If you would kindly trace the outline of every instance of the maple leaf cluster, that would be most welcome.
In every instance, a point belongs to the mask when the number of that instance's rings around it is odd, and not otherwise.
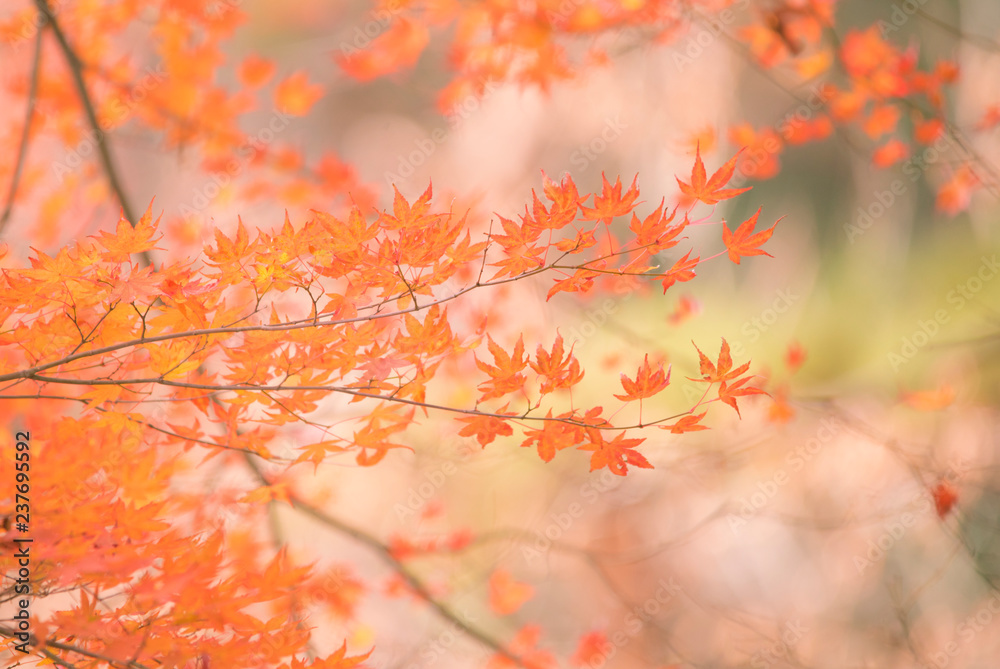
[[[500,81],[547,90],[557,82],[579,77],[589,68],[607,63],[622,30],[633,30],[641,42],[673,45],[675,63],[682,69],[692,62],[681,39],[693,28],[706,23],[745,44],[758,65],[769,70],[788,68],[799,78],[788,87],[810,86],[820,103],[805,116],[758,128],[744,121],[729,127],[730,140],[747,149],[741,168],[742,175],[759,179],[771,178],[779,172],[779,155],[786,147],[823,140],[848,127],[858,127],[875,145],[871,148],[872,164],[880,169],[898,165],[944,140],[956,144],[945,107],[945,87],[955,82],[960,74],[955,61],[941,59],[922,70],[917,45],[899,46],[893,42],[901,28],[895,15],[864,28],[852,28],[839,42],[828,37],[834,26],[838,0],[787,0],[749,9],[741,2],[650,0],[643,2],[576,3],[542,0],[522,6],[476,7],[417,0],[395,15],[390,28],[363,51],[335,57],[346,74],[364,81],[413,66],[434,41],[428,36],[453,24],[448,51],[455,74],[439,95],[440,108],[446,112],[471,96],[481,96],[487,82]],[[972,192],[995,182],[975,157],[943,167],[938,183],[937,207],[951,216],[968,208]],[[997,126],[995,105],[985,109],[976,129],[982,133]],[[593,37],[582,57],[573,42],[582,34]]]
[[[568,174],[559,183],[543,178],[544,203],[535,191],[518,222],[502,217],[503,234],[481,225],[475,241],[468,216],[434,208],[431,187],[410,202],[396,190],[391,208],[367,214],[356,204],[346,216],[317,211],[295,224],[287,215],[278,230],[250,232],[240,219],[232,235],[217,230],[200,260],[143,264],[162,238],[151,204],[142,216],[49,255],[38,250],[27,267],[6,267],[2,271],[0,380],[9,384],[6,397],[34,397],[27,428],[45,443],[84,443],[83,449],[56,449],[45,472],[36,477],[38,558],[48,587],[129,588],[130,606],[148,613],[145,632],[116,627],[90,596],[50,618],[44,627],[80,639],[79,652],[161,659],[168,664],[189,656],[251,667],[263,639],[274,657],[295,658],[309,636],[295,621],[293,586],[337,616],[350,615],[360,595],[356,580],[339,579],[332,587],[281,552],[267,562],[258,540],[213,529],[194,535],[181,529],[187,522],[203,528],[206,516],[244,504],[248,520],[276,503],[304,507],[291,478],[296,464],[323,464],[352,454],[357,465],[374,466],[394,450],[410,448],[400,436],[417,421],[417,411],[456,415],[461,436],[474,437],[483,446],[519,431],[544,462],[571,446],[589,454],[591,472],[602,468],[622,477],[632,468],[652,468],[632,430],[656,425],[675,434],[705,429],[700,403],[678,416],[616,427],[601,406],[566,408],[561,402],[585,377],[583,366],[559,335],[529,355],[521,336],[509,351],[480,329],[456,330],[447,313],[467,295],[552,272],[586,278],[576,283],[557,278],[549,294],[589,291],[592,276],[628,276],[669,285],[695,276],[690,251],[667,273],[653,271],[652,256],[676,247],[689,220],[660,206],[642,219],[636,214],[640,188],[602,179],[601,193],[581,194]],[[196,461],[228,456],[267,460],[283,469],[277,476],[253,469],[260,485],[208,495],[172,492],[175,479]],[[474,406],[453,406],[436,399],[435,377],[442,364],[468,356],[483,376]],[[622,374],[620,402],[650,401],[668,388],[671,375],[646,357],[634,377]],[[748,363],[733,369],[727,344],[706,382],[718,385],[718,399],[737,409],[736,397],[763,392],[748,385]],[[418,554],[465,548],[471,537],[460,532],[442,544],[396,539],[382,554],[396,566]],[[751,256],[769,235],[748,237],[757,215],[734,234],[722,230],[729,257]],[[274,441],[286,425],[307,425],[314,436],[291,453],[274,453]],[[528,592],[497,576],[493,597],[498,611],[513,611]],[[548,658],[528,627],[498,664],[516,656]],[[364,407],[345,421],[323,422],[323,406],[333,398]],[[367,655],[347,656],[345,647],[307,666],[346,667],[361,663]],[[698,194],[713,202],[738,194],[715,177]],[[276,602],[272,618],[260,619],[241,610],[254,602]],[[629,217],[628,235],[615,243],[610,232],[619,217]],[[77,414],[51,420],[67,404],[79,407]],[[116,445],[106,458],[93,458],[105,442]],[[474,351],[484,340],[489,362]],[[705,170],[698,156],[691,181]],[[602,226],[607,247],[595,241]],[[101,526],[81,533],[71,528]]]
[[[189,262],[143,267],[129,259],[153,251],[159,238],[151,206],[134,226],[122,218],[114,235],[105,233],[50,256],[39,252],[30,269],[4,271],[5,293],[0,301],[9,318],[32,324],[11,330],[3,343],[20,351],[0,372],[37,385],[39,394],[51,385],[92,410],[112,410],[117,404],[137,406],[175,394],[189,399],[209,422],[222,418],[228,427],[226,435],[210,437],[199,420],[170,424],[170,434],[186,443],[212,442],[265,455],[270,428],[242,433],[236,428],[253,418],[273,427],[301,420],[332,393],[375,404],[359,417],[352,436],[323,428],[322,439],[306,447],[295,462],[321,462],[325,456],[353,451],[359,464],[372,465],[402,445],[391,438],[412,423],[416,407],[456,410],[428,401],[428,390],[442,361],[473,350],[483,338],[478,332],[454,332],[448,318],[448,304],[468,293],[545,273],[563,273],[547,293],[588,292],[597,276],[625,276],[661,281],[664,287],[692,279],[701,260],[687,252],[666,272],[652,272],[651,257],[679,244],[689,217],[679,222],[660,205],[642,220],[634,212],[640,193],[635,179],[627,191],[605,179],[592,208],[568,175],[559,183],[544,177],[545,203],[532,191],[532,206],[515,222],[501,216],[504,234],[486,232],[484,241],[473,241],[466,215],[433,210],[431,187],[411,203],[396,190],[393,206],[371,219],[356,205],[345,218],[321,211],[296,226],[286,217],[279,231],[251,236],[241,220],[231,238],[217,230],[200,269]],[[528,356],[521,338],[510,353],[486,334],[491,363],[475,356],[475,364],[484,375],[476,408],[465,409],[463,435],[475,435],[482,445],[511,432],[511,424],[532,420],[543,399],[571,389],[585,378],[583,368],[559,335],[548,350],[539,344],[534,356]],[[598,436],[610,427],[597,409],[561,412],[543,419],[558,426],[526,433],[544,459],[570,445],[603,450],[619,446]],[[731,260],[758,253],[773,229],[751,235],[759,212],[733,232],[723,226],[723,240]],[[710,204],[743,191],[721,188],[733,159],[707,182],[699,155],[688,188]],[[648,359],[635,381],[626,380],[623,401],[650,398],[666,388],[670,376],[648,370]],[[596,243],[596,229],[628,215],[633,236],[604,250]],[[464,276],[470,277],[464,288],[446,294],[440,287]],[[478,411],[479,403],[504,399],[508,404],[494,412]],[[225,409],[204,394],[224,390],[231,396]],[[287,296],[306,295],[306,310],[296,313]],[[522,412],[505,408],[517,396],[527,401]],[[595,468],[623,460],[617,457],[592,460]],[[498,268],[491,278],[482,275],[483,263]],[[557,235],[542,242],[543,232]]]
[[[721,252],[677,251],[689,226],[712,224],[712,214],[692,219],[697,204],[713,207],[748,190],[729,186],[737,172],[762,178],[778,173],[781,150],[855,128],[868,137],[875,166],[893,166],[954,133],[944,100],[960,71],[950,60],[924,65],[915,45],[899,46],[880,26],[850,30],[835,48],[826,36],[834,24],[835,0],[783,1],[742,13],[733,32],[765,69],[786,66],[803,82],[817,82],[821,107],[809,119],[776,127],[735,124],[728,134],[742,149],[709,176],[696,143],[694,165],[673,210],[665,199],[642,216],[639,183],[601,177],[600,192],[581,193],[571,175],[543,181],[520,215],[498,215],[492,225],[434,204],[431,188],[409,200],[394,187],[390,207],[375,211],[376,194],[335,151],[304,149],[280,138],[289,118],[308,115],[331,88],[303,69],[281,72],[278,62],[251,52],[232,64],[226,43],[248,16],[240,1],[59,3],[21,1],[0,19],[0,47],[21,67],[2,84],[27,117],[0,130],[13,158],[0,172],[10,187],[0,230],[18,205],[33,203],[30,225],[34,246],[50,250],[57,239],[83,238],[53,252],[6,258],[0,281],[0,413],[40,443],[46,466],[32,472],[33,592],[72,599],[35,624],[32,646],[45,661],[69,666],[342,668],[363,665],[372,651],[348,653],[346,642],[322,657],[313,657],[303,601],[340,620],[351,619],[367,586],[347,571],[300,563],[259,535],[275,505],[288,505],[369,547],[397,577],[390,591],[416,597],[444,616],[446,609],[403,561],[474,546],[465,530],[422,541],[397,535],[387,542],[329,516],[303,498],[295,475],[328,462],[369,467],[410,446],[406,432],[429,416],[452,415],[454,432],[483,446],[510,436],[548,462],[567,448],[587,453],[590,468],[618,475],[653,466],[639,431],[653,426],[675,435],[705,429],[706,406],[717,401],[740,413],[739,399],[766,393],[744,362],[734,362],[725,338],[714,361],[696,347],[704,396],[681,414],[642,420],[670,387],[672,368],[654,354],[620,377],[619,407],[575,406],[571,392],[591,377],[562,336],[542,342],[509,341],[472,324],[463,297],[515,282],[547,281],[546,300],[585,295],[621,276],[671,287],[692,280],[708,260],[761,256],[777,225],[757,231],[760,209],[733,229],[722,220]],[[454,71],[438,97],[443,112],[499,80],[544,89],[608,63],[622,34],[637,45],[672,42],[698,18],[731,9],[732,2],[696,1],[465,3],[414,0],[393,8],[386,28],[363,49],[333,55],[345,73],[363,82],[415,67],[430,50],[443,48]],[[147,131],[226,200],[279,203],[309,215],[286,215],[275,230],[251,232],[241,219],[228,234],[210,225],[204,251],[153,262],[164,234],[188,250],[201,246],[207,186],[165,220],[132,210],[108,138],[126,125]],[[990,177],[965,154],[941,163],[937,206],[948,213],[962,212]],[[536,625],[524,624],[492,657],[488,666],[556,667]],[[499,616],[515,615],[534,595],[534,588],[497,569],[487,584],[490,607]],[[466,403],[442,400],[443,369],[470,369],[478,396]],[[108,207],[122,210],[115,230],[84,238],[81,206]],[[204,465],[240,463],[252,480],[220,486]],[[958,491],[943,481],[932,490],[937,513],[945,519],[959,501]],[[608,639],[598,631],[584,636],[572,662],[588,663]],[[906,396],[914,407],[937,407],[950,401],[947,394]],[[976,123],[976,132],[992,131],[1000,121],[995,104]],[[40,139],[66,150],[54,159],[26,149]],[[638,401],[639,424],[615,423],[619,409]],[[787,420],[791,412],[779,387],[771,418]],[[140,27],[151,37],[136,48],[119,38]],[[801,366],[804,353],[789,349],[788,369]],[[4,552],[0,568],[12,575],[18,567]],[[7,649],[14,633],[1,625]]]

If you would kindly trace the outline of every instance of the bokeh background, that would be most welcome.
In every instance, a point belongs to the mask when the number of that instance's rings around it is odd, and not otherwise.
[[[299,474],[301,489],[325,493],[327,510],[383,537],[430,537],[468,529],[474,539],[466,548],[413,558],[413,566],[451,608],[502,639],[538,623],[544,644],[567,665],[587,633],[604,633],[612,645],[594,667],[991,667],[1000,655],[1000,506],[998,396],[1000,345],[1000,208],[989,188],[980,189],[958,214],[939,210],[934,196],[949,167],[975,156],[985,170],[999,169],[998,134],[973,131],[984,110],[1000,101],[1000,14],[990,0],[923,2],[889,37],[918,51],[921,64],[953,58],[962,73],[945,101],[961,140],[923,148],[886,170],[871,166],[872,139],[849,128],[765,159],[775,173],[765,180],[738,173],[735,181],[754,190],[718,207],[712,216],[738,224],[762,206],[762,223],[782,218],[763,255],[736,265],[721,257],[707,263],[691,283],[545,300],[546,282],[524,282],[456,308],[460,316],[489,312],[493,333],[525,332],[525,341],[548,341],[560,331],[589,372],[574,398],[583,404],[605,395],[648,354],[673,365],[673,395],[644,405],[646,415],[680,412],[698,398],[693,342],[710,352],[726,337],[738,362],[751,360],[778,401],[751,397],[737,415],[716,411],[708,431],[684,435],[652,434],[642,450],[656,467],[621,477],[587,472],[587,455],[567,453],[547,465],[513,436],[482,449],[453,422],[432,420],[406,434],[414,453],[396,452],[372,469],[334,462]],[[442,115],[436,96],[448,79],[446,41],[432,42],[414,69],[367,83],[345,77],[331,58],[376,19],[368,2],[246,2],[232,3],[244,18],[221,54],[236,63],[252,52],[273,60],[280,72],[301,71],[324,91],[309,113],[286,121],[268,155],[280,168],[337,155],[331,169],[352,194],[335,198],[279,180],[270,192],[248,170],[228,184],[209,190],[204,169],[213,147],[189,148],[152,124],[155,91],[109,136],[129,197],[164,217],[163,256],[194,257],[216,227],[230,233],[238,220],[263,229],[356,201],[380,208],[391,206],[393,185],[411,199],[433,183],[435,199],[472,212],[471,225],[482,231],[499,214],[513,219],[542,180],[569,172],[584,193],[600,189],[601,175],[641,184],[645,212],[679,197],[675,176],[687,180],[698,145],[710,172],[740,149],[728,129],[742,123],[778,130],[791,112],[811,119],[810,88],[784,69],[760,69],[732,26],[713,24],[699,13],[667,43],[652,42],[637,30],[609,39],[610,61],[545,91],[502,83]],[[299,560],[348,565],[365,586],[351,618],[315,617],[318,649],[377,647],[369,663],[379,668],[484,666],[490,654],[419,601],[395,596],[393,576],[362,546],[287,509],[276,514]],[[114,226],[120,211],[92,157],[61,182],[51,166],[86,133],[74,114],[41,105],[46,118],[31,146],[26,191],[3,228],[8,265]],[[833,36],[889,18],[905,2],[837,2]],[[534,589],[525,604],[507,616],[490,608],[489,585],[498,568]],[[26,79],[33,41],[9,39],[0,67],[11,88]],[[22,108],[5,103],[0,114],[12,133],[0,165],[0,184],[11,178]],[[456,405],[476,400],[469,369],[455,368],[445,398]],[[275,118],[275,109],[261,104],[238,119],[244,133],[257,133]],[[22,33],[28,2],[3,11],[9,35]],[[147,47],[141,22],[116,38],[139,54]],[[691,231],[694,246],[720,245],[718,225]],[[238,88],[236,71],[223,68],[211,84]],[[196,485],[226,485],[227,473],[211,469]],[[78,216],[55,218],[54,197]],[[739,17],[771,7],[755,2],[741,7]],[[297,442],[294,429],[283,437],[287,450]]]

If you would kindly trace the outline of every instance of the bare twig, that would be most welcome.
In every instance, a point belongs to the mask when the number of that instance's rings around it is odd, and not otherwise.
[[[338,532],[345,535],[366,546],[403,579],[412,591],[423,600],[441,617],[470,637],[490,648],[493,652],[523,668],[527,669],[524,661],[482,630],[469,624],[459,615],[452,611],[433,596],[415,574],[401,561],[377,538],[360,529],[348,525],[293,495],[288,495],[293,507]],[[270,481],[252,458],[246,455],[245,461],[262,485],[270,485]]]
[[[68,663],[46,649],[52,648],[72,652],[93,659],[102,661],[114,666],[127,667],[133,669],[150,669],[147,665],[128,660],[121,660],[98,653],[93,652],[81,647],[56,641],[49,640],[41,642],[32,635],[28,643],[53,662],[69,669],[76,669],[75,665]],[[0,624],[0,635],[10,638],[15,638],[16,631]]]
[[[0,218],[0,233],[6,225],[12,213],[15,199],[23,171],[37,96],[37,89],[41,58],[41,49],[43,30],[39,29],[36,34],[35,46],[31,70],[29,88],[25,114],[25,119],[12,178],[7,195],[7,203]]]

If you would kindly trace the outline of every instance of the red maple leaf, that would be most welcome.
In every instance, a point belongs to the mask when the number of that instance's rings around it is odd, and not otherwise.
[[[946,481],[941,481],[932,489],[932,494],[938,516],[943,519],[950,511],[958,499],[958,494],[954,487]]]

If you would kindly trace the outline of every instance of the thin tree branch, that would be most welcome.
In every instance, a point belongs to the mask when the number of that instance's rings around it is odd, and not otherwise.
[[[28,643],[49,659],[62,666],[71,669],[76,669],[75,665],[68,663],[45,649],[53,648],[70,652],[105,662],[113,666],[129,667],[133,669],[152,669],[146,665],[130,660],[121,660],[87,650],[77,646],[49,640],[40,643],[32,634]],[[0,625],[0,635],[10,638],[15,638],[17,632],[13,629]]]
[[[691,409],[651,421],[625,426],[615,426],[609,423],[593,424],[567,418],[543,416],[530,416],[526,414],[504,414],[442,405],[388,395],[374,394],[336,386],[314,385],[258,385],[236,384],[220,386],[168,380],[160,377],[125,379],[82,379],[51,377],[31,374],[27,379],[45,383],[85,386],[152,384],[217,392],[234,391],[266,392],[293,391],[331,392],[369,399],[377,399],[422,408],[476,416],[483,416],[511,420],[549,422],[563,423],[583,428],[603,430],[618,430],[639,429],[681,418],[692,413]],[[719,400],[715,399],[698,404],[707,404]]]
[[[126,195],[110,152],[105,133],[101,128],[94,106],[83,77],[84,64],[70,44],[47,0],[35,0],[35,4],[55,36],[63,53],[72,77],[90,129],[94,135],[100,159],[105,176],[120,205],[124,217],[134,227],[139,220]],[[147,251],[139,254],[144,265],[152,266],[152,259]]]
[[[13,210],[14,203],[21,178],[24,166],[37,96],[37,90],[41,58],[41,50],[43,30],[39,28],[36,33],[35,46],[31,68],[29,88],[25,114],[25,119],[20,140],[15,166],[7,197],[7,203],[0,218],[0,233],[6,227]]]
[[[993,40],[983,35],[967,33],[956,27],[930,14],[922,9],[918,8],[915,13],[922,18],[941,29],[978,48],[995,53],[1000,53],[1000,44]]]
[[[403,579],[413,592],[424,601],[441,617],[463,631],[468,636],[488,647],[497,654],[523,668],[529,669],[522,659],[508,650],[499,642],[480,629],[470,625],[459,615],[452,611],[433,596],[415,574],[401,561],[378,539],[360,529],[348,525],[302,500],[293,494],[288,496],[294,508],[322,523],[366,546]],[[272,485],[269,480],[257,464],[251,457],[245,455],[245,461],[262,485]]]

